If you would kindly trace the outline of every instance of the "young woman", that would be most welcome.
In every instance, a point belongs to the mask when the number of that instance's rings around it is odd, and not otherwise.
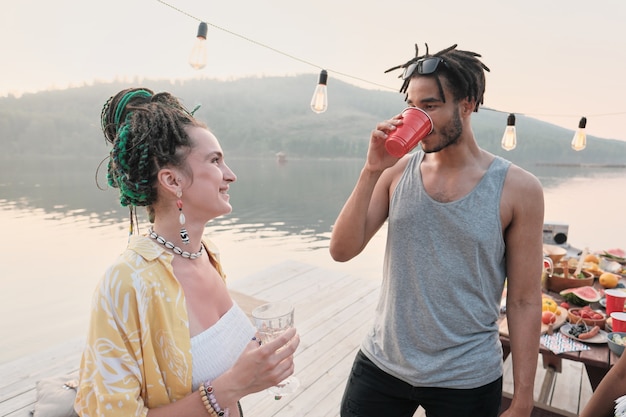
[[[261,345],[247,316],[230,297],[216,251],[202,238],[207,221],[232,211],[227,190],[237,177],[225,162],[223,152],[216,137],[169,93],[154,94],[150,89],[125,89],[108,100],[102,111],[102,128],[106,139],[112,146],[108,168],[108,184],[119,189],[121,205],[130,207],[131,237],[127,248],[106,272],[95,291],[86,348],[83,354],[75,408],[80,416],[241,416],[239,398],[275,385],[294,372],[293,355],[300,341],[294,328],[269,343]],[[133,234],[137,206],[146,206],[151,226],[145,235]]]

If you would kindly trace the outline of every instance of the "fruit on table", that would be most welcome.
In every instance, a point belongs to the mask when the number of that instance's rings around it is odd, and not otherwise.
[[[598,334],[600,330],[599,326],[587,326],[585,323],[581,322],[571,326],[568,333],[573,336],[580,339],[589,339],[593,337]]]
[[[544,297],[542,300],[542,312],[549,311],[549,312],[556,313],[558,309],[558,307],[557,302],[550,298]]]
[[[623,249],[617,248],[613,248],[615,249],[611,249],[605,250],[603,256],[611,256],[615,258],[620,258],[621,260],[625,260],[626,258],[626,253]]]
[[[580,306],[584,306],[594,302],[598,302],[601,298],[600,293],[594,288],[590,286],[581,286],[583,287],[572,288],[566,289],[561,291],[560,294],[566,301],[572,304]]]
[[[578,316],[584,319],[600,320],[605,319],[603,315],[593,310],[588,306],[578,309],[572,309],[571,312],[573,315]]]
[[[543,311],[542,314],[542,323],[547,325],[555,323],[556,319],[556,314],[550,311]]]
[[[583,269],[584,269],[589,272],[591,272],[595,276],[601,273],[602,272],[599,266],[599,263],[593,262],[585,262],[583,265]]]
[[[594,254],[587,254],[585,258],[584,257],[584,262],[588,262],[592,263],[599,264],[600,261],[598,257]]]
[[[571,326],[568,333],[574,337],[578,337],[579,335],[588,331],[588,328],[586,324],[582,322],[577,323]]]
[[[599,283],[605,288],[614,288],[618,285],[619,281],[619,276],[615,274],[608,272],[603,272],[599,277]]]

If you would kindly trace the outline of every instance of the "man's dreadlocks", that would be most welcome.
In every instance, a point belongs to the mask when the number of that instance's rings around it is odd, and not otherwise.
[[[391,68],[385,71],[385,73],[398,69],[405,69],[411,65],[422,59],[430,57],[438,57],[443,58],[445,65],[441,65],[433,74],[422,75],[414,71],[412,75],[403,81],[400,91],[406,94],[410,78],[421,76],[431,76],[436,79],[442,99],[445,103],[445,98],[440,80],[438,74],[442,74],[447,79],[449,87],[455,101],[461,100],[466,98],[476,103],[474,111],[478,111],[479,106],[483,104],[485,87],[485,78],[484,71],[490,71],[488,67],[486,66],[478,59],[481,55],[474,52],[457,50],[457,43],[438,52],[433,55],[429,55],[428,46],[426,43],[426,53],[420,57],[418,45],[415,43],[415,57],[403,64]]]

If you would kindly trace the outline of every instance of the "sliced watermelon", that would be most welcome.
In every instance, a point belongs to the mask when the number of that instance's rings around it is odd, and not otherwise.
[[[605,251],[607,253],[614,256],[619,257],[623,259],[626,257],[626,253],[623,249],[619,248],[612,248],[614,249],[609,249]]]
[[[560,294],[565,300],[571,303],[579,306],[583,306],[587,305],[591,303],[600,301],[601,295],[599,291],[594,288],[590,286],[581,286],[583,287],[572,288],[566,289],[561,291]]]

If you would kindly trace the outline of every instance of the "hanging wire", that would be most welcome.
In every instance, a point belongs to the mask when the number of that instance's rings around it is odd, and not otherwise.
[[[349,78],[380,87],[391,90],[397,90],[397,89],[370,81],[348,74],[338,71],[329,69],[282,51],[270,46],[250,38],[227,29],[196,17],[162,0],[155,0],[158,2],[174,10],[200,22],[205,21],[209,26],[232,35],[261,47],[265,48],[279,54],[291,59],[305,64],[321,70],[326,70],[327,72],[331,72],[341,76]]]
[[[341,76],[386,89],[396,91],[397,89],[345,73],[327,68],[285,52],[278,49],[235,32],[197,17],[163,0],[155,0],[158,2],[186,16],[199,22],[204,22],[208,25],[214,28],[266,49],[267,49],[291,59],[313,67],[320,70],[325,70]],[[576,118],[580,117],[580,114],[576,115],[569,114],[543,114],[516,112],[504,111],[483,106],[482,109],[507,114],[513,113],[528,117],[553,117]],[[626,112],[603,113],[597,114],[589,114],[588,117],[598,117],[611,116],[626,115]]]

